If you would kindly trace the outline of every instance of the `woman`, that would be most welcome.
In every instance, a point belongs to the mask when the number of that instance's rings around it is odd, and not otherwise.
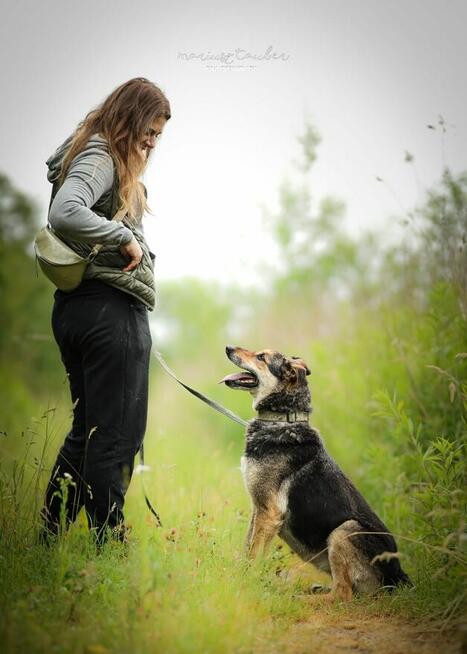
[[[52,470],[42,513],[45,537],[57,534],[64,515],[66,526],[74,521],[81,507],[85,507],[88,523],[100,543],[110,534],[123,541],[125,534],[123,511],[124,496],[132,474],[135,456],[142,443],[146,426],[148,393],[148,374],[151,343],[147,311],[153,309],[155,300],[153,260],[142,231],[141,218],[146,206],[145,188],[138,179],[146,167],[150,154],[170,115],[170,105],[161,90],[147,79],[135,78],[121,85],[96,109],[90,112],[76,130],[48,160],[48,179],[53,185],[49,222],[58,235],[79,254],[87,257],[95,243],[103,246],[87,268],[82,283],[72,292],[56,291],[52,317],[52,327],[68,377],[73,405],[73,422]]]

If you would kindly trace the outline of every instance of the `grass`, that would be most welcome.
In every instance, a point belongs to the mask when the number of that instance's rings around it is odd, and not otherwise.
[[[129,548],[110,543],[98,557],[89,540],[83,518],[55,547],[48,549],[35,543],[36,530],[32,507],[36,513],[48,472],[39,452],[41,439],[47,451],[57,447],[57,431],[48,411],[43,418],[42,431],[29,432],[24,438],[15,475],[3,476],[2,499],[1,579],[2,639],[4,651],[117,652],[194,652],[251,651],[256,639],[269,638],[289,622],[306,616],[306,608],[293,600],[301,585],[286,583],[277,573],[291,557],[279,548],[269,558],[249,568],[241,554],[249,504],[242,486],[239,468],[239,443],[232,444],[225,449],[213,448],[213,437],[205,432],[203,423],[194,424],[186,438],[161,426],[150,426],[147,437],[147,460],[153,463],[152,472],[145,473],[148,492],[162,514],[163,527],[159,529],[145,507],[138,476],[134,477],[126,502],[127,519],[133,528]],[[40,462],[32,470],[28,464],[31,459]]]
[[[169,381],[158,378],[153,388],[149,426],[146,438],[146,458],[152,470],[144,473],[148,493],[161,515],[163,527],[159,529],[144,504],[139,475],[135,474],[127,496],[126,517],[132,529],[128,548],[110,542],[98,556],[90,541],[83,518],[50,550],[36,543],[38,511],[49,467],[67,423],[67,414],[50,409],[7,451],[2,474],[0,564],[1,640],[4,652],[83,652],[93,654],[136,652],[212,653],[273,651],[290,628],[317,613],[310,608],[308,590],[312,583],[327,578],[299,560],[277,541],[267,557],[248,566],[242,554],[250,504],[241,479],[239,460],[243,445],[242,427],[225,425],[224,419],[192,400]],[[356,599],[351,610],[356,614],[370,616],[392,615],[420,617],[433,616],[446,625],[459,613],[460,598],[432,574],[439,560],[419,543],[400,543],[403,553],[412,552],[415,558],[403,564],[416,581],[416,590],[401,590],[390,596]],[[319,610],[322,616],[349,615],[346,606]]]

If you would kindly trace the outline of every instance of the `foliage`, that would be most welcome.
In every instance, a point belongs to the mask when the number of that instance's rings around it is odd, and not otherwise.
[[[310,364],[315,424],[320,430],[327,447],[397,537],[404,566],[416,585],[388,596],[357,600],[353,610],[440,618],[444,628],[459,618],[465,597],[465,454],[467,394],[466,284],[467,175],[444,171],[439,184],[428,192],[424,203],[406,216],[398,244],[386,245],[379,234],[368,232],[352,238],[346,231],[344,204],[334,198],[315,199],[309,189],[320,136],[310,124],[300,140],[302,157],[296,178],[279,188],[279,211],[268,215],[269,230],[274,234],[281,268],[270,269],[263,289],[252,292],[189,278],[160,286],[160,303],[154,325],[155,345],[182,378],[247,418],[251,415],[249,396],[216,385],[231,367],[224,354],[224,345],[234,342],[255,349],[271,347],[302,357]],[[31,255],[28,245],[35,222],[33,206],[3,178],[4,200],[0,214],[3,263],[19,268],[14,282],[5,266],[0,275],[6,310],[2,319],[2,388],[9,412],[0,428],[9,432],[0,444],[7,455],[2,464],[0,504],[1,601],[7,650],[114,652],[195,651],[215,652],[256,650],[309,611],[303,595],[317,577],[311,566],[303,566],[278,542],[268,558],[252,568],[245,567],[241,553],[249,505],[237,467],[243,444],[243,431],[186,394],[154,364],[146,458],[154,467],[145,482],[161,513],[165,527],[159,532],[146,514],[136,477],[130,488],[126,513],[134,528],[128,553],[110,545],[97,559],[87,538],[83,521],[61,540],[58,548],[46,551],[35,542],[38,512],[49,465],[65,431],[65,399],[57,353],[48,341],[28,341],[31,325],[41,334],[49,334],[50,287],[30,275]],[[30,415],[41,415],[38,407],[48,408],[27,430]],[[286,573],[298,569],[294,582],[285,583]]]
[[[9,407],[3,418],[2,429],[16,431],[23,429],[25,416],[33,414],[37,407],[37,395],[43,395],[45,386],[56,392],[64,377],[59,367],[59,360],[50,330],[50,315],[52,300],[52,286],[37,272],[32,254],[32,239],[38,223],[37,208],[26,195],[14,187],[5,175],[0,175],[0,293],[2,300],[2,310],[0,314],[0,393],[4,407]]]

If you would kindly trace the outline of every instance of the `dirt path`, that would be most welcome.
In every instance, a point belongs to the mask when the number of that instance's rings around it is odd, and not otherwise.
[[[266,652],[281,654],[348,654],[352,653],[365,654],[461,654],[467,650],[462,648],[462,633],[459,629],[442,631],[429,623],[419,623],[389,616],[366,616],[356,615],[350,610],[345,613],[334,614],[317,612],[309,621],[298,623],[290,630],[282,642],[271,648],[266,648]]]

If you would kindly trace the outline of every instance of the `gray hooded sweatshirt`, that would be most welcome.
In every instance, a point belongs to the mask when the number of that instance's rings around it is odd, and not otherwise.
[[[64,242],[83,257],[89,256],[93,245],[97,243],[103,245],[95,257],[87,266],[82,279],[97,279],[122,290],[136,297],[152,310],[155,304],[154,258],[144,237],[141,221],[129,222],[126,217],[121,221],[110,220],[116,213],[115,194],[118,189],[118,181],[115,175],[114,163],[109,151],[108,142],[96,133],[89,140],[84,148],[73,160],[63,183],[59,188],[51,204],[49,212],[49,222],[52,228]],[[127,262],[119,247],[129,242],[133,238],[137,239],[144,255],[138,266],[129,272],[122,271]],[[70,136],[47,161],[48,169],[48,180],[53,184],[59,177],[63,158],[71,141]]]
[[[129,243],[133,236],[132,232],[120,222],[111,221],[93,212],[90,207],[94,206],[98,200],[111,193],[114,179],[114,163],[109,153],[107,141],[99,135],[95,134],[89,140],[86,146],[73,160],[67,173],[65,180],[55,196],[49,211],[49,224],[58,234],[70,240],[93,244],[97,243],[123,245]],[[71,135],[46,162],[49,169],[47,178],[53,184],[58,178],[63,157],[72,139]]]

